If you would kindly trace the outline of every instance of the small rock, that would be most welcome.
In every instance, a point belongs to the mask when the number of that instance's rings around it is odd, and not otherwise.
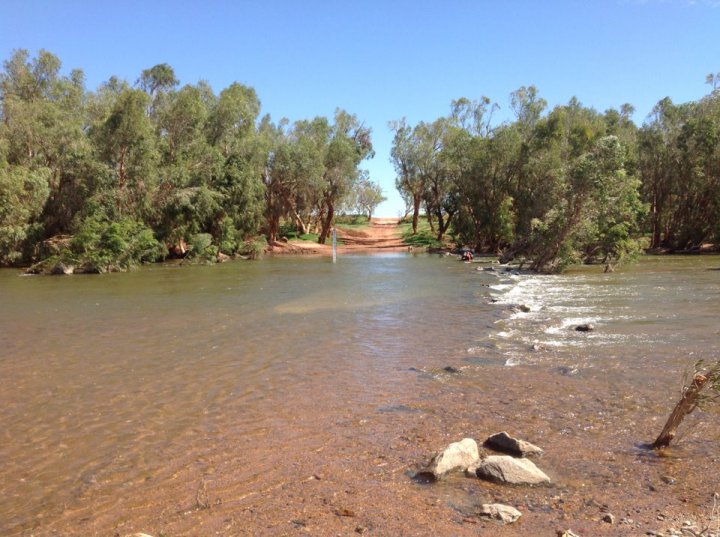
[[[524,304],[522,304],[517,306],[517,310],[521,312],[527,313],[531,311],[531,308],[528,306]]]
[[[218,252],[217,257],[217,261],[218,263],[222,263],[227,261],[231,258],[229,256],[221,252]]]
[[[484,444],[485,446],[502,452],[521,457],[541,456],[545,452],[540,448],[526,441],[511,437],[508,433],[503,431],[492,435],[485,440]]]
[[[503,524],[509,524],[513,523],[519,519],[522,513],[514,507],[502,504],[483,504],[480,509],[479,514],[480,516],[489,518],[497,521]]]
[[[661,477],[661,480],[665,483],[669,485],[672,485],[676,483],[676,479],[671,476],[667,475]]]
[[[530,346],[530,350],[533,351],[539,351],[544,350],[544,347],[542,345],[535,343],[534,344]]]
[[[558,530],[555,534],[559,537],[581,537],[572,531],[572,530],[568,529],[569,530]]]
[[[455,374],[460,373],[460,370],[452,366],[447,366],[443,368],[443,372],[444,371],[448,373]]]
[[[357,525],[359,526],[356,526],[355,531],[356,533],[361,534],[365,533],[367,531],[367,527],[361,525]]]
[[[587,332],[592,331],[595,329],[594,325],[590,324],[591,323],[587,323],[585,324],[577,325],[575,328],[576,331],[583,332]]]
[[[455,470],[464,470],[467,468],[475,466],[479,460],[479,451],[476,441],[470,438],[464,438],[462,441],[452,443],[434,457],[426,470],[420,473],[431,473],[437,480],[449,472]]]
[[[511,456],[489,456],[479,464],[476,471],[476,475],[480,478],[500,483],[520,485],[526,485],[551,484],[550,478],[528,459],[518,459]]]
[[[612,525],[614,525],[615,521],[615,516],[609,513],[604,516],[603,515],[602,521]]]

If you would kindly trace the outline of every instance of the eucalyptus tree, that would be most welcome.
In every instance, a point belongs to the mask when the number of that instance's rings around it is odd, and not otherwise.
[[[365,175],[359,182],[357,186],[355,198],[353,202],[354,207],[360,212],[367,215],[369,221],[372,217],[372,215],[379,204],[387,199],[383,194],[382,187],[377,183],[372,181]]]
[[[101,159],[111,170],[110,184],[107,186],[112,197],[105,200],[105,208],[110,216],[129,216],[139,219],[145,218],[149,211],[149,196],[156,184],[158,156],[153,126],[145,112],[149,101],[149,96],[141,90],[125,89],[118,96],[107,118],[92,131],[91,135]]]
[[[468,132],[465,153],[467,163],[461,168],[458,180],[458,193],[459,197],[458,214],[453,226],[455,232],[462,242],[480,250],[496,251],[513,240],[515,231],[515,212],[513,192],[514,167],[518,152],[519,140],[516,129],[508,125],[501,125],[486,136],[471,136]]]
[[[173,68],[168,63],[156,64],[151,68],[143,70],[138,80],[138,84],[142,90],[147,92],[151,97],[155,97],[159,91],[168,91],[177,86],[179,82],[175,76]]]
[[[639,166],[642,175],[644,199],[650,204],[650,227],[652,235],[651,246],[678,249],[700,247],[703,243],[718,240],[720,228],[718,214],[720,210],[720,100],[716,90],[699,101],[676,105],[668,98],[662,99],[656,106],[638,136],[640,153]]]
[[[307,233],[310,213],[320,202],[323,187],[324,157],[324,145],[330,131],[330,126],[325,118],[316,118],[311,121],[298,121],[289,129],[284,121],[279,125],[273,125],[268,118],[261,123],[260,132],[268,144],[267,161],[263,174],[265,190],[265,210],[268,240],[271,245],[276,241],[282,219],[289,216],[294,220],[299,232]]]
[[[610,258],[620,259],[635,252],[638,244],[632,241],[630,235],[637,220],[637,213],[642,210],[637,191],[638,182],[626,175],[623,167],[624,149],[616,136],[604,136],[593,143],[589,150],[568,162],[564,182],[563,195],[557,200],[556,205],[541,218],[536,219],[523,254],[530,259],[532,269],[544,272],[562,270],[570,263],[588,260],[590,256],[599,256],[606,261]]]
[[[398,121],[391,122],[390,127],[394,132],[394,136],[391,151],[391,159],[396,171],[396,178],[395,185],[400,194],[406,202],[406,206],[412,210],[412,232],[414,236],[417,232],[419,217],[425,189],[424,176],[420,174],[417,151],[412,127],[408,126],[404,118]]]
[[[463,154],[455,147],[449,148],[461,129],[448,118],[440,118],[430,123],[422,122],[411,128],[403,120],[390,124],[395,133],[391,155],[397,174],[396,185],[401,193],[413,208],[413,234],[417,233],[418,218],[422,204],[425,204],[426,213],[432,229],[440,241],[449,228],[453,217],[457,211],[456,180],[459,170],[458,158]]]
[[[60,75],[61,62],[57,57],[42,49],[32,60],[27,50],[17,50],[4,65],[4,70],[0,75],[0,139],[4,140],[7,164],[11,167],[20,166],[28,172],[38,171],[47,178],[49,191],[45,204],[37,218],[42,231],[34,240],[43,240],[46,236],[71,232],[76,217],[94,191],[97,179],[101,175],[85,133],[86,126],[84,76],[79,69],[72,70],[69,76]]]
[[[31,249],[34,244],[43,238],[41,225],[39,219],[50,192],[49,183],[50,170],[46,168],[31,169],[24,166],[11,166],[0,160],[0,266],[16,264],[31,257],[27,250]]]
[[[323,244],[329,235],[337,208],[343,205],[356,187],[358,179],[362,176],[359,166],[364,159],[374,157],[370,129],[364,126],[356,116],[338,108],[335,113],[334,120],[324,145],[324,164],[322,194],[319,206],[320,222],[321,227],[318,242]]]
[[[260,111],[260,102],[254,89],[236,82],[220,92],[219,97],[212,106],[206,126],[206,135],[209,143],[220,150],[224,157],[229,156],[236,145],[240,143],[255,131],[255,123]]]

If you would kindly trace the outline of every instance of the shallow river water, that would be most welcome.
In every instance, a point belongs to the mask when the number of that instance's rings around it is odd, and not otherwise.
[[[483,270],[492,265],[427,255],[342,256],[334,266],[327,258],[290,257],[192,267],[157,265],[126,274],[60,277],[22,277],[8,269],[0,272],[0,535],[125,535],[138,530],[157,535],[477,535],[551,534],[565,525],[589,535],[641,535],[683,517],[710,517],[714,492],[720,489],[720,427],[718,413],[697,412],[689,418],[682,441],[662,457],[641,447],[656,436],[678,395],[684,369],[698,359],[720,359],[720,257],[651,257],[607,275],[597,267],[584,267],[556,277]],[[539,444],[547,451],[540,464],[557,484],[549,489],[505,489],[460,476],[432,485],[413,481],[411,472],[449,442],[468,436],[481,440],[503,429]],[[472,515],[478,504],[497,499],[519,506],[525,517],[513,528],[489,527]],[[598,519],[609,510],[625,522],[611,529]],[[595,330],[584,334],[573,329],[580,323],[593,323]]]

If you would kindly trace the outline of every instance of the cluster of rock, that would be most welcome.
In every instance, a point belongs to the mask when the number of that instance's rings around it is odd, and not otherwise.
[[[528,458],[543,455],[542,449],[526,441],[514,438],[505,432],[500,432],[489,437],[484,441],[484,446],[507,455],[492,455],[481,457],[477,442],[471,438],[465,438],[458,442],[452,443],[433,457],[428,466],[418,473],[425,475],[430,475],[435,479],[441,479],[451,472],[461,471],[495,483],[521,486],[544,485],[552,484],[551,479]],[[478,515],[506,524],[514,522],[522,515],[515,507],[498,504],[483,504],[480,508]]]

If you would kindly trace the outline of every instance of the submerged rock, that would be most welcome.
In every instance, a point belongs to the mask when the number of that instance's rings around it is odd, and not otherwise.
[[[479,462],[479,451],[476,441],[470,438],[465,438],[460,441],[449,444],[443,451],[434,456],[427,468],[419,473],[426,474],[431,474],[435,479],[439,479],[448,473],[454,470],[464,470],[469,467],[473,467]]]
[[[537,446],[529,442],[512,437],[505,431],[489,436],[484,443],[485,446],[511,455],[522,457],[528,457],[539,456],[543,454],[544,450]]]
[[[551,479],[531,461],[527,459],[520,459],[509,456],[489,456],[480,463],[476,470],[476,475],[480,478],[499,483],[518,485],[529,485],[552,484]]]
[[[486,517],[497,521],[503,524],[511,524],[518,520],[522,514],[514,507],[502,504],[483,504],[480,509],[479,514],[482,517]]]
[[[587,323],[585,324],[577,325],[575,328],[576,331],[585,332],[593,331],[595,329],[594,325],[590,324],[591,323]]]

